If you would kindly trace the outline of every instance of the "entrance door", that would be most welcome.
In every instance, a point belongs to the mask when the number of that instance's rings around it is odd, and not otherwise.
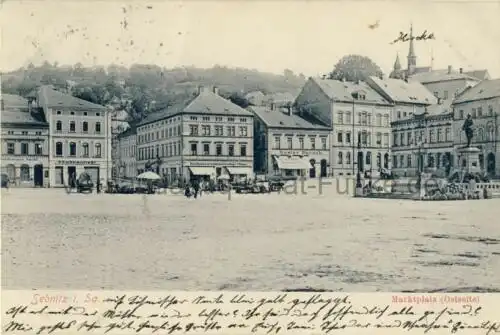
[[[68,175],[68,182],[71,187],[76,187],[76,182],[77,178],[76,173],[76,167],[74,166],[69,166],[67,167]]]
[[[309,176],[310,178],[314,178],[316,177],[315,160],[313,159],[310,160],[311,168],[310,166]]]
[[[494,176],[495,174],[495,168],[496,164],[495,160],[495,156],[493,153],[489,153],[487,157],[487,171],[489,175]]]
[[[35,187],[38,186],[42,187],[43,185],[43,165],[39,164],[34,166],[34,183]]]
[[[364,170],[364,161],[363,152],[359,151],[358,154],[357,162],[358,164],[358,170],[359,172],[363,172]]]
[[[321,166],[321,177],[324,178],[322,177],[327,177],[327,163],[326,159],[322,159],[320,164]]]

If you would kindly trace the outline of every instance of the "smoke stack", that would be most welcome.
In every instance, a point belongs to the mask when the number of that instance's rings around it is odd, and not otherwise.
[[[213,89],[213,93],[217,95],[219,95],[219,88],[216,86],[214,86]]]
[[[448,74],[451,74],[452,70],[452,66],[450,65],[448,65]]]

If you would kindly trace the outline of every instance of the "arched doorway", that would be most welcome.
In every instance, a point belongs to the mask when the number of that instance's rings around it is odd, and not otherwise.
[[[42,164],[38,164],[34,166],[34,185],[42,187],[43,185],[43,166]]]
[[[315,167],[316,161],[313,159],[311,159],[310,162],[311,166],[309,172],[309,177],[311,178],[315,178],[316,176],[316,171]]]
[[[327,177],[327,163],[326,159],[322,159],[320,164],[321,166],[321,176],[322,178]]]
[[[495,174],[495,166],[496,168],[495,156],[493,153],[489,153],[487,157],[487,173],[492,176],[496,175]]]
[[[10,164],[6,166],[6,173],[8,176],[9,180],[11,183],[15,181],[16,175],[16,169],[14,165],[12,164]]]

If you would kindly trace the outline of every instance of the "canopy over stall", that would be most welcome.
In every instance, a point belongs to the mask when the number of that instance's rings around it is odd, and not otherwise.
[[[311,167],[310,163],[304,158],[296,156],[274,156],[274,160],[275,159],[279,169],[286,170],[299,170],[310,169]]]

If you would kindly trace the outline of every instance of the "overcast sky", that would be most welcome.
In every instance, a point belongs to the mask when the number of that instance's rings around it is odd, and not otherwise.
[[[210,1],[117,1],[8,1],[3,3],[0,15],[1,36],[0,67],[3,72],[31,63],[38,64],[46,60],[61,64],[107,65],[112,64],[152,63],[169,68],[179,66],[211,67],[216,64],[251,68],[281,74],[285,68],[310,76],[327,73],[342,56],[354,53],[369,56],[387,73],[391,70],[396,54],[400,54],[402,65],[406,67],[407,43],[389,44],[403,31],[408,31],[412,21],[415,34],[426,30],[435,34],[435,41],[420,41],[416,43],[417,66],[431,65],[431,55],[434,54],[434,68],[461,67],[467,70],[487,68],[493,77],[500,77],[500,2],[470,1],[465,2],[395,1],[232,1],[228,0]],[[377,29],[367,27],[379,21]]]

